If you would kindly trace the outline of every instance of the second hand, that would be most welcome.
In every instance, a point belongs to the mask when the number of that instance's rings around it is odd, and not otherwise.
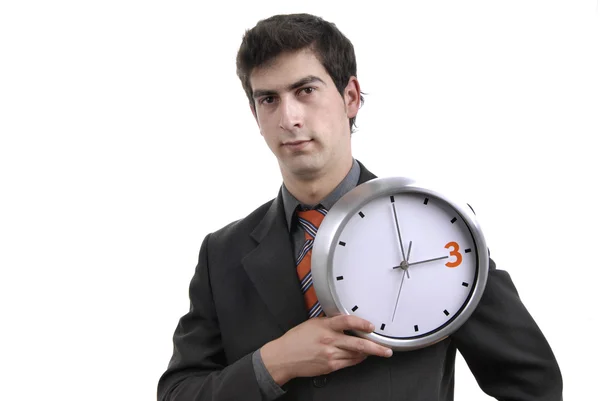
[[[395,305],[394,314],[393,312],[392,322],[394,321],[396,310],[397,310],[398,302],[403,284],[404,280],[404,277],[407,271],[405,270],[404,270],[402,278],[400,287]]]

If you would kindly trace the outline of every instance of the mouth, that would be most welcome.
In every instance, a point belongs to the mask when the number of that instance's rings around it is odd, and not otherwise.
[[[311,141],[312,143],[312,139],[308,139],[310,140],[301,140],[286,142],[282,144],[283,147],[292,150],[298,150],[302,149],[307,146]]]

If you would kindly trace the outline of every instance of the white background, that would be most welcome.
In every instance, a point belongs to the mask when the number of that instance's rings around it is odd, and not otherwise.
[[[244,31],[261,19],[277,13],[310,12],[332,21],[353,41],[358,59],[358,79],[367,95],[353,140],[354,155],[378,176],[399,175],[432,180],[475,207],[497,266],[510,272],[522,299],[550,342],[563,372],[566,400],[588,399],[597,392],[599,350],[596,331],[600,313],[597,290],[599,241],[598,138],[600,131],[600,19],[597,1],[435,1],[386,3],[377,1],[227,2],[155,1],[13,1],[0,2],[0,282],[2,398],[8,400],[151,400],[172,352],[171,338],[179,317],[188,311],[187,291],[204,235],[244,215],[276,195],[281,180],[275,159],[262,140],[235,72],[235,56]],[[459,400],[486,400],[463,361],[458,359],[455,396]]]

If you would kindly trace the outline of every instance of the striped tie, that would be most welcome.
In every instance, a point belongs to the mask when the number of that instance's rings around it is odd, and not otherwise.
[[[298,219],[300,226],[305,230],[305,242],[297,258],[297,271],[309,316],[309,319],[315,317],[325,315],[317,298],[316,293],[314,288],[311,270],[311,259],[313,243],[318,229],[327,212],[325,208],[320,206],[316,209],[310,210],[297,210]]]

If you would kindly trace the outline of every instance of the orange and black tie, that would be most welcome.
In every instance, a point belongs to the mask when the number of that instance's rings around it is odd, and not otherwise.
[[[311,269],[311,262],[312,248],[317,231],[327,212],[326,208],[320,207],[308,210],[297,210],[298,222],[305,232],[305,242],[299,254],[296,262],[297,266],[297,272],[309,317],[311,318],[325,315],[315,293]]]

